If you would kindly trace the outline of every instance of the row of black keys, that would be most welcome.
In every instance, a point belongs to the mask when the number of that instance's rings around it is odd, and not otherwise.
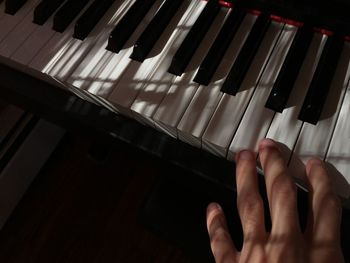
[[[316,124],[320,118],[343,47],[345,41],[340,37],[335,35],[328,38],[312,81],[310,85],[298,118],[309,123]],[[282,112],[286,105],[312,40],[314,33],[312,26],[307,24],[299,28],[273,88],[266,103],[266,107],[278,112]],[[270,14],[260,14],[252,28],[220,91],[233,95],[236,95],[271,22]],[[194,79],[198,84],[208,85],[217,69],[246,14],[245,10],[236,6],[225,22],[213,44],[204,58]],[[205,7],[174,56],[168,72],[180,76],[184,72],[195,52],[211,26],[221,7],[217,0],[210,0]],[[131,58],[141,62],[145,59],[179,8],[183,1],[167,0],[135,43]],[[123,47],[147,12],[155,1],[137,1],[112,32],[109,39],[107,49],[114,52],[119,52]]]
[[[53,22],[53,29],[58,32],[64,32],[70,24],[88,4],[89,0],[43,0],[35,7],[34,11],[33,22],[39,25],[43,25],[54,13]],[[74,37],[81,40],[85,39],[115,1],[116,0],[94,0],[82,15],[80,16],[75,25],[74,32]],[[5,0],[5,12],[9,14],[15,15],[18,10],[28,1],[26,0]]]
[[[339,36],[332,36],[328,39],[299,115],[300,120],[316,124],[320,117],[341,52],[344,42]],[[271,93],[265,106],[281,113],[285,107],[313,36],[312,26],[305,25],[299,28]],[[257,19],[246,40],[221,89],[225,93],[236,95],[271,22],[270,16],[262,13]],[[235,7],[229,16],[207,54],[203,60],[193,81],[203,85],[209,84],[225,53],[246,14],[242,8]],[[185,70],[195,52],[218,13],[221,7],[217,0],[210,0],[189,32],[173,58],[169,72],[176,75],[181,75]],[[185,0],[165,0],[161,7],[136,42],[132,53],[131,58],[141,62],[146,59],[149,53]],[[68,0],[63,4],[64,0],[42,0],[34,11],[34,22],[38,24],[44,24],[52,14],[56,12],[54,19],[54,29],[61,32],[65,30],[78,14],[87,4],[89,0]],[[109,39],[107,49],[116,53],[120,51],[154,4],[155,0],[137,0],[132,6],[111,33]],[[75,26],[74,37],[84,39],[102,17],[115,0],[95,0],[77,21]],[[6,0],[6,12],[14,14],[27,0]]]

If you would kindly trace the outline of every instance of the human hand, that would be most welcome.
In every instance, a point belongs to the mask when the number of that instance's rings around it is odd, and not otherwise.
[[[259,149],[259,158],[264,171],[272,224],[272,229],[268,234],[265,229],[263,201],[259,193],[256,166],[255,154],[249,151],[242,151],[237,155],[236,162],[237,206],[241,221],[244,235],[243,247],[240,253],[235,247],[230,236],[223,211],[219,205],[215,203],[209,205],[207,211],[207,226],[213,254],[217,263],[239,263],[264,262],[273,263],[277,262],[290,263],[306,262],[311,263],[339,263],[344,261],[340,246],[340,236],[341,206],[339,200],[333,192],[331,180],[322,161],[315,159],[310,160],[306,166],[306,171],[309,188],[309,212],[307,225],[304,233],[300,230],[297,206],[297,196],[296,187],[292,179],[288,174],[285,162],[275,142],[269,139],[265,139],[260,142]]]

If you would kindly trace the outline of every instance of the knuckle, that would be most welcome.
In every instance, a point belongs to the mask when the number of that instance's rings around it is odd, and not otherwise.
[[[221,246],[224,242],[227,242],[231,238],[227,230],[221,227],[215,230],[210,237],[210,241],[212,246],[215,247]]]
[[[257,226],[261,225],[261,218],[264,212],[264,208],[262,200],[259,198],[251,197],[247,197],[247,198],[239,202],[238,209],[241,219],[243,228],[245,233],[252,231],[255,231]]]
[[[242,216],[246,216],[250,214],[252,214],[261,213],[263,210],[263,204],[261,200],[258,195],[250,194],[252,195],[239,196],[237,202],[239,211]]]

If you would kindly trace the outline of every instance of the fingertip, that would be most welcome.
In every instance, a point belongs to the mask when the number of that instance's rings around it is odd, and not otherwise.
[[[207,217],[208,219],[210,215],[214,213],[215,214],[216,214],[222,211],[222,207],[217,203],[215,202],[210,203],[207,207]]]
[[[267,163],[271,163],[271,165],[277,161],[277,163],[281,161],[282,160],[283,165],[283,169],[285,169],[286,159],[280,147],[279,143],[271,139],[267,138],[260,140],[259,147],[259,159],[263,169],[266,174]]]
[[[278,149],[278,147],[277,143],[273,140],[268,138],[266,138],[262,139],[259,143],[259,150],[262,150],[268,148],[274,148]]]
[[[214,202],[211,202],[207,207],[206,220],[207,218],[207,227],[209,232],[213,229],[215,229],[220,226],[221,227],[223,227],[223,222],[222,218],[224,217],[223,209],[222,208],[218,203]]]
[[[306,171],[307,175],[310,175],[312,169],[316,168],[317,167],[323,168],[324,170],[324,167],[325,169],[324,162],[318,158],[313,158],[309,160],[308,161],[306,165]]]
[[[217,203],[215,202],[210,203],[207,207],[207,211],[209,212],[217,210],[222,210],[221,206]]]

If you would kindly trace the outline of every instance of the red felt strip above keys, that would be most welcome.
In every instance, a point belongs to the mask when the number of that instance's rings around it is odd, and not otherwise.
[[[234,6],[234,4],[223,0],[219,0],[219,3],[223,6],[229,8],[233,8]]]
[[[304,25],[304,23],[302,22],[290,19],[281,17],[276,15],[272,15],[270,16],[272,20],[277,22],[284,23],[298,27],[300,27]]]

